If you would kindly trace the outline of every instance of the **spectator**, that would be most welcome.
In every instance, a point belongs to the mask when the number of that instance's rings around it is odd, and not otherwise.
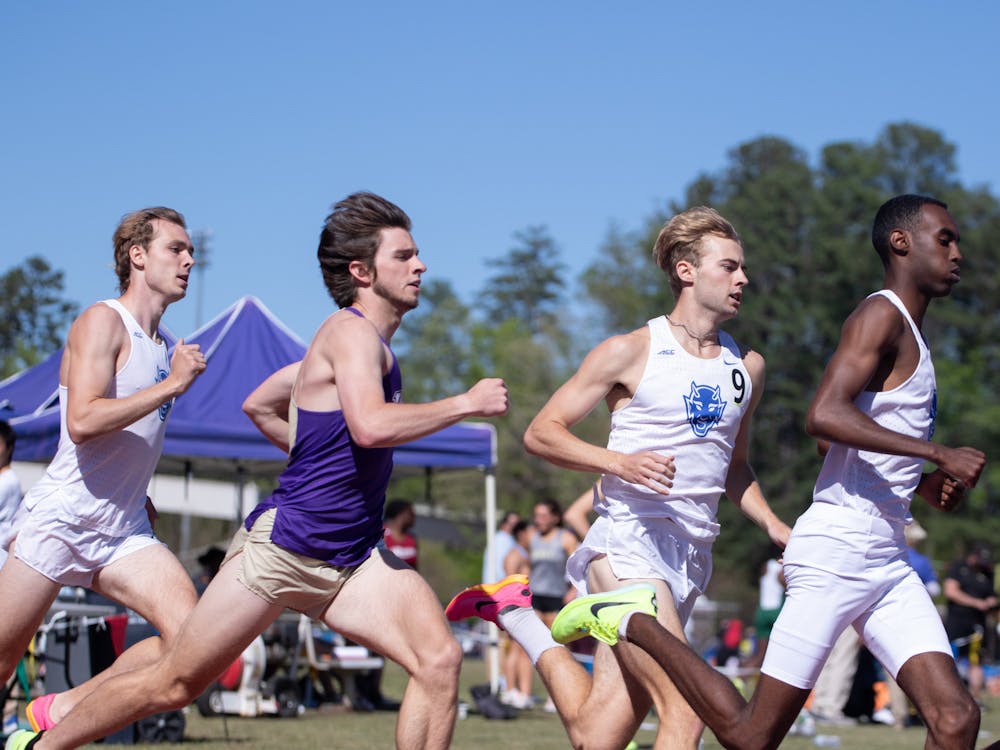
[[[928,557],[915,548],[928,537],[926,531],[915,519],[903,530],[908,548],[908,555],[910,563],[930,595],[936,598],[941,592],[941,587],[932,563]],[[878,711],[873,715],[873,719],[885,723],[891,722],[898,730],[910,726],[911,708],[910,701],[894,679],[886,672],[885,681],[889,687],[891,716],[881,718]]]
[[[418,570],[418,546],[417,539],[409,533],[415,522],[415,512],[411,502],[403,500],[394,500],[387,503],[384,514],[384,540],[387,548],[404,562],[414,569]]]
[[[225,550],[215,546],[211,546],[201,555],[196,560],[202,568],[193,580],[196,590],[199,596],[204,592],[208,585],[218,572],[221,565],[225,558]]]
[[[785,581],[780,560],[781,549],[772,544],[772,556],[762,564],[759,580],[759,602],[754,618],[754,630],[756,638],[756,648],[747,662],[745,666],[757,668],[761,666],[771,631],[784,601]]]
[[[18,478],[11,466],[16,440],[16,435],[13,429],[7,421],[0,420],[0,566],[6,560],[9,546],[13,539],[13,518],[21,502],[22,494],[20,483]]]
[[[501,631],[503,670],[506,689],[502,692],[500,698],[501,702],[519,709],[527,709],[533,706],[532,688],[533,682],[533,667],[527,654],[521,646],[509,638],[505,632]],[[504,575],[520,574],[530,576],[531,562],[529,550],[535,529],[524,519],[519,519],[513,526],[512,533],[515,543],[514,547],[509,551],[504,561]]]
[[[931,560],[916,548],[927,536],[927,531],[915,520],[905,528],[905,536],[908,547],[908,554],[910,563],[932,597],[937,597],[941,592],[941,586],[939,582]]]
[[[516,545],[512,532],[513,527],[520,519],[520,515],[513,511],[507,511],[502,517],[494,538],[495,564],[491,566],[490,562],[484,553],[482,581],[489,583],[495,582],[504,578],[504,562],[508,553]]]
[[[979,653],[983,635],[985,631],[987,613],[997,608],[999,603],[994,586],[994,567],[992,549],[985,544],[979,543],[971,546],[965,558],[953,561],[945,578],[943,590],[947,603],[945,627],[948,637],[957,648],[958,660],[968,660],[968,670],[967,679],[971,695],[981,706],[984,677]]]

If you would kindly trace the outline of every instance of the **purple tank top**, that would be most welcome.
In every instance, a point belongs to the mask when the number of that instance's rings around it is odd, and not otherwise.
[[[342,411],[318,412],[299,408],[295,440],[286,467],[279,477],[277,489],[248,515],[245,524],[249,530],[258,516],[269,508],[278,508],[270,541],[288,550],[338,566],[355,566],[364,561],[383,536],[383,513],[386,489],[392,470],[393,448],[363,448],[354,443],[349,433]],[[401,374],[394,354],[392,367],[382,380],[385,402],[398,401],[401,393]],[[353,308],[345,308],[359,315]]]

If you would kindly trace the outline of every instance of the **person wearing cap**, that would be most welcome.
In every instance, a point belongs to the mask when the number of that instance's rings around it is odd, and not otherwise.
[[[936,598],[941,592],[941,586],[931,560],[917,549],[918,545],[927,538],[927,532],[915,519],[910,525],[906,526],[904,534],[908,549],[907,550],[910,564],[931,596]]]
[[[964,558],[954,561],[949,568],[944,583],[944,594],[947,601],[945,627],[948,637],[957,647],[957,659],[968,659],[969,664],[967,677],[971,694],[980,705],[984,678],[983,671],[979,658],[979,649],[986,624],[987,614],[1000,606],[994,587],[994,563],[992,549],[986,544],[978,543],[972,545]]]
[[[931,560],[916,548],[927,538],[927,531],[915,519],[905,527],[904,533],[909,561],[930,596],[936,598],[941,594],[941,585]],[[889,711],[891,715],[891,723],[900,730],[911,725],[911,703],[899,685],[889,674],[884,678],[888,686],[890,697]],[[873,716],[876,721],[889,722]]]

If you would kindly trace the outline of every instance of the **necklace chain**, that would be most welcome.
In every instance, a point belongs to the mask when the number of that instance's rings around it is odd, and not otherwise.
[[[718,334],[716,330],[709,333],[701,335],[694,333],[687,325],[682,322],[676,322],[671,319],[669,315],[665,315],[666,319],[672,326],[682,328],[691,339],[698,343],[699,347],[711,345],[718,343]]]

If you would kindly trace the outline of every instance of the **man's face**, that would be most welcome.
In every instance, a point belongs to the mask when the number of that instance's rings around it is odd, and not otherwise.
[[[402,519],[401,528],[404,533],[410,531],[415,523],[415,513],[412,508],[408,508],[403,512]]]
[[[392,303],[404,312],[416,308],[419,302],[421,276],[427,268],[419,258],[417,249],[410,233],[400,228],[386,228],[381,230],[381,240],[373,261],[373,280],[372,289],[376,294]]]
[[[696,300],[703,306],[725,320],[736,316],[742,303],[742,289],[748,282],[743,250],[740,244],[733,240],[714,235],[708,235],[702,238],[699,264],[693,271],[695,278],[693,288]]]
[[[540,504],[535,506],[533,513],[533,522],[538,531],[543,534],[547,533],[557,525],[558,521],[558,516],[551,511],[547,505]]]
[[[191,269],[194,265],[193,247],[185,228],[171,222],[155,218],[152,222],[154,229],[154,233],[146,248],[140,248],[144,272],[145,283],[153,290],[165,295],[170,302],[182,299],[186,294]]]
[[[916,228],[910,232],[912,245],[912,260],[916,267],[918,286],[932,297],[947,296],[960,279],[960,265],[963,259],[959,246],[960,235],[956,224],[948,211],[942,207],[932,204],[925,204],[921,210],[920,220]]]

